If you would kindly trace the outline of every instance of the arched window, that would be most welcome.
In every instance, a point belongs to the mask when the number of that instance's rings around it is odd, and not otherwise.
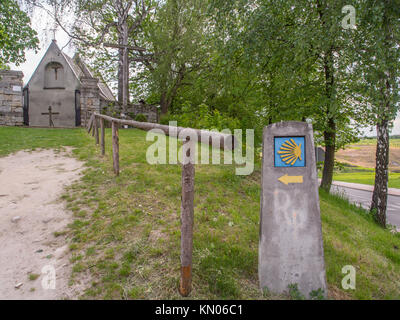
[[[44,88],[47,89],[65,89],[64,68],[61,63],[55,62],[51,62],[45,66],[45,79]]]

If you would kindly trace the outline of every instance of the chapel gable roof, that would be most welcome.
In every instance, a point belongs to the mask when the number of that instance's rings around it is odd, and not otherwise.
[[[70,57],[66,54],[62,52],[63,55],[73,71],[79,80],[83,77],[88,77],[95,78],[92,72],[86,64],[79,56],[78,54],[75,54],[73,58]],[[100,89],[100,94],[105,100],[110,101],[115,101],[114,94],[113,96],[112,92],[108,86],[100,76],[100,78],[98,83],[99,91]]]
[[[70,57],[59,49],[57,42],[53,40],[49,47],[49,48],[45,54],[46,57],[51,47],[54,46],[56,47],[64,58],[68,65],[71,69],[76,77],[80,82],[82,77],[96,78],[93,73],[86,64],[79,56],[80,55],[75,54],[73,58]],[[100,96],[107,101],[115,102],[116,100],[113,94],[108,85],[107,85],[102,77],[99,78],[98,87],[100,92]],[[35,73],[39,70],[37,69]],[[29,81],[27,85],[29,85]]]

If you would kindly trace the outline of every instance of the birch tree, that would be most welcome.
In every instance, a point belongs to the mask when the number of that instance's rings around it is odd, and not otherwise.
[[[399,109],[400,47],[400,0],[367,0],[359,1],[358,12],[359,21],[357,38],[354,38],[358,48],[358,58],[354,70],[359,78],[359,93],[365,97],[364,111],[372,125],[376,125],[377,137],[375,179],[372,201],[370,209],[376,220],[381,226],[386,227],[386,217],[388,186],[389,140],[389,133]]]

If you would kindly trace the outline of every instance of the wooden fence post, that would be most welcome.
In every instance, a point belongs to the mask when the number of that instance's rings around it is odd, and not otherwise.
[[[92,129],[93,125],[93,120],[94,116],[93,114],[90,118],[88,125],[87,131],[88,131],[89,134]]]
[[[185,297],[189,295],[191,291],[192,277],[192,262],[193,240],[194,209],[194,186],[195,168],[192,160],[194,155],[190,156],[191,149],[194,148],[193,143],[187,140],[184,144],[188,147],[186,151],[187,158],[190,158],[190,161],[182,166],[182,188],[181,211],[181,276],[179,290],[180,294]]]
[[[99,118],[95,117],[94,124],[95,137],[96,145],[99,145],[99,136],[98,123],[98,119]]]
[[[114,171],[117,176],[119,175],[119,144],[118,127],[118,123],[114,121],[112,121],[112,134],[113,154],[113,163]]]
[[[101,147],[101,155],[104,156],[105,154],[105,134],[104,119],[102,118],[100,118],[101,137],[100,139]]]
[[[96,118],[93,114],[93,118],[92,123],[93,123],[92,128],[92,137],[96,136],[95,135],[96,127],[95,129],[96,125]]]

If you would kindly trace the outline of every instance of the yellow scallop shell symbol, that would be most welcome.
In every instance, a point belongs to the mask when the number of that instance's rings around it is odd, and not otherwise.
[[[293,139],[291,139],[285,141],[280,148],[280,151],[278,151],[283,162],[287,163],[285,164],[293,165],[297,160],[298,159],[302,160],[301,155],[302,155],[301,146],[301,142],[298,146]]]

